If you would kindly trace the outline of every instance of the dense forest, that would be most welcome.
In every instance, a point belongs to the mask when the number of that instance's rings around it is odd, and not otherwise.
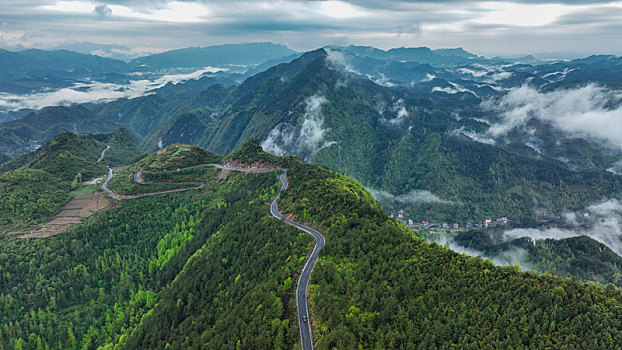
[[[211,348],[291,348],[298,340],[295,307],[292,300],[296,272],[310,244],[310,238],[267,217],[268,203],[277,190],[277,175],[272,173],[252,175],[229,174],[227,179],[218,179],[210,167],[179,172],[168,172],[172,176],[192,176],[209,184],[200,191],[123,201],[95,216],[88,222],[58,236],[43,240],[17,240],[9,236],[2,236],[1,331],[0,346],[23,349],[50,348],[95,348],[99,347],[162,348],[169,342],[174,348],[186,348],[191,344],[209,343]],[[151,332],[151,325],[163,325],[168,328],[159,334],[165,338],[141,338],[145,328]],[[177,322],[162,322],[162,317],[168,319],[171,305],[175,310]],[[180,311],[180,296],[186,306]],[[168,160],[180,155],[172,151]]]
[[[520,271],[518,267],[498,267],[485,260],[458,254],[444,247],[424,242],[411,230],[387,216],[361,184],[320,166],[302,164],[292,157],[280,158],[262,152],[256,139],[224,157],[177,144],[137,161],[133,168],[151,166],[151,180],[164,182],[179,179],[206,182],[206,186],[197,190],[114,202],[111,206],[68,231],[44,240],[19,240],[9,235],[0,236],[0,349],[40,349],[51,348],[84,349],[175,349],[198,348],[223,349],[293,349],[299,342],[294,293],[298,275],[313,244],[310,236],[272,218],[268,208],[280,185],[277,171],[260,174],[224,173],[212,168],[176,170],[191,163],[223,159],[270,162],[287,167],[290,186],[279,203],[281,210],[323,231],[327,243],[312,274],[310,314],[317,349],[484,348],[575,348],[610,349],[622,346],[622,292],[612,285],[579,282],[573,279]]]
[[[525,272],[516,267],[498,267],[482,259],[458,254],[438,245],[427,243],[413,235],[408,229],[385,216],[359,183],[317,166],[301,166],[288,171],[292,186],[283,199],[283,211],[297,213],[299,220],[312,222],[325,233],[327,244],[314,274],[312,292],[314,331],[318,349],[347,348],[460,348],[464,349],[497,348],[576,348],[607,349],[621,346],[620,319],[621,292],[612,285],[586,284],[570,279]]]

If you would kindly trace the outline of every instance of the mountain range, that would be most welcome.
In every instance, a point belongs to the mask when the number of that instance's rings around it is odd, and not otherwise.
[[[124,62],[62,51],[21,51],[25,64],[6,78],[3,93],[23,94],[14,83],[30,77],[43,83],[53,70],[65,82],[34,89],[72,88],[92,95],[94,86],[107,81],[115,92],[136,89],[136,76],[153,82],[140,93],[19,111],[0,125],[0,179],[3,227],[0,276],[1,346],[112,348],[292,348],[299,340],[294,289],[306,255],[312,249],[311,238],[269,216],[269,207],[278,190],[280,169],[286,168],[290,186],[279,198],[281,212],[324,233],[327,241],[313,273],[310,291],[313,337],[318,348],[365,348],[444,347],[477,348],[485,343],[495,347],[616,347],[621,343],[619,317],[622,220],[622,154],[617,117],[622,109],[622,58],[611,56],[594,56],[566,61],[539,61],[530,56],[515,58],[488,58],[457,49],[403,48],[384,50],[363,46],[330,46],[301,54],[269,42],[174,50]],[[78,183],[108,173],[108,187],[123,198],[67,231],[44,240],[16,240],[14,236],[48,223],[79,192],[100,193],[97,186]],[[206,165],[269,167],[275,171],[244,175]],[[52,67],[49,59],[70,56],[63,67]],[[211,65],[215,70],[188,73]],[[91,78],[89,87],[75,87]],[[35,330],[42,322],[53,326]]]

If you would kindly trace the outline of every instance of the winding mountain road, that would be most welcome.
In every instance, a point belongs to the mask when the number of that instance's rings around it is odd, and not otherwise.
[[[102,150],[101,154],[97,161],[95,162],[98,163],[99,163],[104,159],[105,155],[105,154],[111,147],[109,145],[103,150]]]
[[[108,187],[108,183],[113,176],[113,168],[108,168],[109,171],[108,176],[104,183],[102,185],[102,189],[107,192],[110,197],[116,200],[134,199],[138,198],[169,193],[180,192],[197,189],[204,187],[206,184],[202,182],[176,183],[177,184],[182,184],[195,185],[194,187],[175,189],[152,192],[133,195],[117,195]],[[134,176],[134,181],[140,184],[146,185],[147,184],[155,184],[153,183],[146,183],[141,180],[140,177],[141,172],[137,172]]]
[[[283,170],[280,179],[282,185],[277,195],[271,204],[270,211],[273,216],[281,221],[313,236],[316,242],[313,250],[302,271],[298,280],[296,291],[296,302],[298,313],[298,319],[302,346],[302,350],[313,350],[312,332],[311,329],[307,298],[308,286],[311,273],[319,256],[319,252],[325,246],[325,238],[320,232],[309,227],[295,222],[286,218],[279,212],[277,202],[280,197],[282,192],[288,189],[287,173],[287,169],[266,169],[258,168],[252,169],[242,168],[218,164],[203,164],[178,169],[183,170],[204,167],[214,167],[225,170],[255,173],[264,173],[271,172],[275,170]],[[108,188],[107,184],[114,174],[112,168],[109,168],[109,172],[106,181],[102,184],[102,188],[108,193],[110,197],[117,200],[138,198],[143,197],[168,193],[198,189],[206,186],[205,182],[184,182],[175,184],[193,185],[193,187],[160,191],[135,195],[121,196],[118,195]],[[134,181],[140,185],[157,184],[154,182],[144,182],[141,177],[143,171],[139,171],[134,174]]]
[[[314,248],[302,271],[298,281],[296,293],[296,301],[298,312],[298,319],[301,337],[302,346],[302,350],[313,350],[312,334],[309,315],[308,314],[308,306],[307,297],[308,285],[311,273],[319,256],[319,251],[325,246],[325,239],[323,235],[317,231],[309,227],[300,224],[285,218],[278,210],[278,206],[277,201],[280,197],[281,193],[288,188],[288,182],[286,177],[287,169],[279,176],[282,183],[282,187],[276,197],[272,202],[270,210],[272,215],[276,218],[300,230],[312,235],[315,239],[316,243]]]

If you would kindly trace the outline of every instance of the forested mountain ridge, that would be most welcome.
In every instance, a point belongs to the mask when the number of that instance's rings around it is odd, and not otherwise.
[[[198,67],[215,66],[238,65],[248,65],[259,64],[265,61],[282,57],[289,56],[296,53],[283,45],[279,45],[266,42],[256,42],[258,43],[235,44],[228,44],[205,47],[195,47],[173,50],[134,59],[129,64],[139,67],[169,68],[174,67]]]
[[[210,167],[178,172],[161,172],[160,182],[171,176],[190,176],[205,182],[207,186],[194,191],[123,201],[69,231],[45,240],[16,240],[9,236],[0,236],[0,343],[4,348],[33,349],[40,347],[103,349],[121,348],[172,349],[199,347],[218,349],[255,348],[294,348],[299,341],[293,292],[298,273],[311,246],[311,238],[269,216],[269,205],[279,187],[278,172],[259,174],[224,174]],[[614,348],[622,346],[622,293],[615,287],[520,271],[514,267],[498,267],[482,259],[460,255],[438,245],[426,243],[400,223],[388,217],[361,184],[325,168],[261,152],[257,140],[252,141],[223,158],[287,164],[290,186],[279,203],[281,210],[323,231],[327,243],[313,272],[310,291],[314,341],[317,349],[348,348],[490,348]],[[177,164],[176,156],[184,167],[189,160],[213,155],[175,147],[144,159],[141,164]]]
[[[499,245],[470,254],[496,253],[500,248],[518,249],[528,261],[520,260],[523,267],[620,285],[620,262],[615,252],[617,221],[591,214],[605,225],[609,247],[589,237],[554,241],[505,240],[503,228],[532,226],[554,238],[593,233],[586,222],[577,226],[565,221],[566,215],[583,216],[590,206],[621,196],[620,153],[584,133],[568,134],[545,119],[530,119],[504,136],[495,138],[489,131],[503,121],[504,110],[486,110],[486,105],[503,103],[517,92],[526,93],[537,107],[551,97],[562,100],[566,93],[579,99],[615,87],[619,77],[619,58],[599,56],[565,62],[521,63],[500,59],[485,59],[457,50],[442,52],[419,49],[395,51],[390,55],[367,48],[327,48],[306,53],[290,62],[277,65],[240,82],[245,76],[221,73],[163,86],[150,95],[98,104],[47,108],[0,126],[0,162],[31,150],[58,133],[69,131],[81,133],[112,131],[122,124],[147,153],[174,144],[193,144],[224,154],[244,145],[249,138],[257,138],[267,150],[277,155],[293,154],[306,163],[319,164],[361,181],[380,201],[386,212],[404,211],[404,221],[412,220],[414,225],[428,221],[437,227],[444,223],[475,226],[486,218],[510,218],[508,225],[490,233]],[[34,169],[36,162],[21,163],[22,170],[3,176],[3,190],[7,193],[24,191],[28,196],[13,196],[10,219],[19,225],[43,221],[68,199],[67,192],[78,175],[105,174],[105,167],[90,164],[111,140],[94,137],[103,144],[85,144],[76,158],[72,152],[62,186],[49,172],[62,172],[60,161],[44,162],[57,168]],[[116,175],[110,184],[115,190],[146,191],[132,181],[134,167],[117,173],[127,178],[124,185]],[[132,158],[114,154],[119,148],[112,146],[105,165],[125,164]],[[436,59],[442,53],[456,62],[424,63],[423,59]],[[615,99],[595,110],[609,111],[617,108]],[[194,174],[185,173],[175,177],[191,181]],[[10,162],[0,169],[15,169],[17,162]],[[588,89],[594,81],[605,84],[593,90]],[[290,61],[295,55],[287,59],[274,59],[271,64]],[[449,239],[464,232],[448,231]],[[128,154],[140,154],[140,150],[127,148]],[[559,233],[553,225],[565,225]],[[475,247],[462,240],[463,247]],[[174,189],[176,184],[159,186]]]
[[[325,50],[321,49],[303,55],[290,63],[278,65],[249,79],[231,91],[220,114],[205,118],[199,113],[182,114],[165,127],[152,134],[145,145],[154,150],[160,140],[164,145],[188,140],[220,153],[230,151],[252,137],[260,138],[264,147],[275,154],[294,154],[307,162],[321,164],[359,180],[367,186],[397,195],[406,195],[414,191],[426,191],[437,199],[430,202],[422,201],[405,208],[416,221],[426,219],[460,221],[488,216],[510,216],[530,224],[535,210],[545,211],[551,215],[569,210],[580,210],[594,201],[622,192],[622,183],[619,177],[603,170],[573,171],[561,162],[474,141],[450,131],[466,127],[485,130],[486,126],[480,121],[479,100],[467,93],[432,95],[415,90],[384,87],[351,74]],[[606,165],[596,154],[593,159]]]

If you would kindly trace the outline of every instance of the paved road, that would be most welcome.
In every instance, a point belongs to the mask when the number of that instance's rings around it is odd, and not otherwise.
[[[103,159],[105,155],[105,153],[111,148],[109,145],[103,150],[102,151],[100,156],[96,162],[96,163],[100,163]]]
[[[106,180],[102,185],[102,189],[106,191],[111,198],[118,200],[133,199],[162,194],[180,192],[197,189],[207,186],[202,182],[193,182],[175,183],[178,184],[182,184],[191,185],[194,187],[176,189],[166,190],[148,193],[145,193],[133,195],[118,195],[113,192],[108,186],[108,182],[113,176],[113,169],[109,167],[109,172],[108,176]],[[154,184],[149,182],[143,182],[141,178],[140,179],[141,172],[134,173],[134,181],[140,184],[146,185],[147,184]]]
[[[207,185],[203,182],[188,182],[174,183],[184,185],[193,186],[188,188],[174,189],[134,195],[116,195],[108,186],[108,182],[114,176],[113,171],[110,167],[108,177],[102,185],[102,189],[106,191],[111,198],[118,200],[139,198],[148,196],[192,190],[201,188]],[[249,169],[245,168],[241,168],[219,164],[203,164],[177,169],[180,171],[197,168],[206,167],[214,167],[225,170],[253,173],[265,173],[281,169],[253,168]],[[134,174],[134,181],[139,184],[145,185],[150,184],[157,184],[154,182],[145,182],[141,179],[142,171],[140,171]],[[111,147],[107,147],[102,153],[103,158],[104,153]]]
[[[297,284],[296,295],[296,301],[298,312],[298,320],[301,336],[302,350],[313,350],[312,334],[308,309],[307,295],[309,279],[312,271],[319,256],[319,251],[325,246],[325,238],[321,233],[309,227],[300,224],[285,218],[278,210],[278,206],[277,202],[280,197],[282,192],[288,189],[287,173],[286,169],[276,169],[284,171],[280,176],[282,186],[276,197],[271,204],[270,211],[274,217],[300,230],[312,235],[315,239],[316,243],[314,248],[302,271]],[[109,167],[109,173],[107,178],[101,187],[114,199],[131,199],[154,195],[197,189],[205,186],[206,184],[202,182],[189,182],[179,183],[195,186],[195,187],[162,191],[150,193],[128,196],[119,196],[109,189],[107,185],[109,180],[113,177],[113,170]],[[214,167],[225,170],[255,173],[263,173],[275,171],[275,169],[250,169],[233,167],[219,164],[203,164],[179,169],[183,170],[204,167]],[[134,174],[134,181],[139,184],[155,184],[152,182],[144,182],[141,178],[142,172],[140,171]]]
[[[312,252],[310,257],[304,267],[298,281],[296,293],[296,302],[298,310],[298,321],[300,326],[300,330],[302,346],[302,350],[313,350],[313,345],[310,318],[308,312],[308,308],[307,295],[308,285],[311,273],[319,256],[319,251],[325,246],[325,239],[323,235],[317,231],[309,227],[297,223],[283,217],[278,210],[277,200],[280,198],[281,192],[288,188],[288,182],[286,176],[286,169],[280,177],[282,184],[281,189],[272,203],[270,209],[273,216],[296,228],[312,235],[316,239],[316,244]]]

